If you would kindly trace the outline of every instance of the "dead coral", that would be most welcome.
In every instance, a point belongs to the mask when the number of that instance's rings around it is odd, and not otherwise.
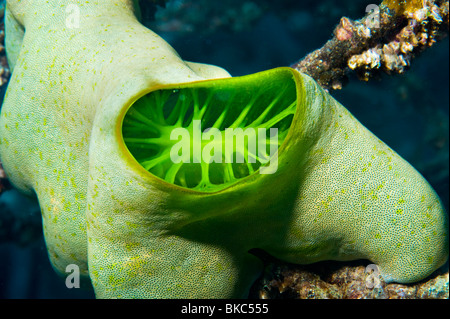
[[[390,10],[395,10],[397,14],[410,14],[415,12],[423,7],[423,0],[384,0],[383,5],[387,6]]]
[[[353,70],[357,69],[360,78],[367,81],[374,70],[381,69],[389,73],[403,73],[409,66],[414,55],[435,43],[439,30],[438,26],[443,23],[442,15],[448,19],[448,2],[440,8],[432,1],[426,1],[424,6],[417,5],[415,1],[388,1],[388,8],[392,8],[397,12],[407,18],[408,22],[406,26],[400,30],[393,40],[385,44],[378,44],[374,47],[358,55],[353,55],[348,62],[348,66]]]
[[[379,284],[368,285],[370,274],[365,265],[357,265],[357,261],[349,265],[339,264],[334,262],[322,262],[312,267],[277,263],[268,265],[265,276],[258,281],[253,287],[250,296],[251,298],[270,299],[288,298],[305,299],[449,299],[449,271],[439,270],[429,279],[415,284],[399,284],[395,283],[387,284],[380,279]]]
[[[431,46],[438,40],[448,33],[449,19],[449,1],[426,0],[414,1],[399,1],[389,0],[382,3],[379,7],[375,6],[367,16],[357,22],[344,17],[334,31],[334,38],[330,40],[321,48],[311,53],[292,67],[313,77],[326,89],[340,89],[350,70],[355,70],[360,79],[367,81],[375,72],[384,71],[390,73],[403,73],[410,65],[412,59],[420,52]]]

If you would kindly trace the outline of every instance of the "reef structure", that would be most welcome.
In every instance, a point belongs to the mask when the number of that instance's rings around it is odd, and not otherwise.
[[[323,46],[292,65],[292,67],[313,77],[323,87],[331,90],[340,89],[347,81],[347,75],[353,70],[361,80],[368,81],[370,77],[382,71],[389,73],[403,73],[410,65],[413,58],[421,52],[448,34],[449,22],[449,2],[436,0],[414,1],[386,0],[379,6],[373,5],[370,12],[363,18],[357,21],[353,21],[347,17],[343,17],[334,31],[334,37]]]

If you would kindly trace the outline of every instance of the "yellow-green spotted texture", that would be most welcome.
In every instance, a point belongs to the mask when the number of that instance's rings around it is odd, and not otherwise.
[[[216,298],[244,297],[262,268],[261,262],[247,251],[253,248],[260,248],[281,259],[297,263],[310,263],[325,259],[344,260],[366,258],[377,264],[385,281],[412,282],[423,279],[444,263],[448,256],[448,219],[436,194],[419,173],[365,128],[344,108],[310,78],[291,69],[281,68],[239,78],[230,78],[227,72],[217,67],[184,62],[166,42],[139,23],[135,17],[134,1],[117,0],[89,1],[27,1],[12,0],[7,2],[6,19],[6,44],[9,63],[14,69],[6,94],[0,120],[0,156],[6,172],[16,187],[28,194],[36,194],[41,207],[46,241],[51,262],[63,274],[68,264],[77,264],[92,281],[97,296],[104,298]],[[195,190],[171,183],[151,173],[136,159],[123,136],[130,106],[158,90],[204,90],[217,92],[208,103],[209,108],[220,107],[230,96],[226,91],[249,92],[248,96],[259,96],[261,91],[271,92],[276,85],[292,89],[296,98],[295,110],[287,133],[278,150],[278,169],[272,174],[249,173],[225,188],[212,192]],[[261,98],[253,104],[263,103],[268,108],[271,102]],[[242,98],[241,113],[250,102]]]

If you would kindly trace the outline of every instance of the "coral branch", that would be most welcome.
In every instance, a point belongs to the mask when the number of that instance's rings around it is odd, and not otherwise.
[[[373,75],[381,71],[389,73],[402,73],[409,67],[412,59],[420,52],[431,46],[437,41],[449,33],[449,1],[430,0],[416,1],[385,0],[379,7],[375,7],[362,20],[354,21],[343,17],[334,32],[334,37],[321,48],[311,53],[301,60],[290,66],[313,77],[323,87],[327,89],[341,89],[351,70],[355,71],[359,78],[366,81]]]
[[[321,262],[314,265],[305,265],[301,266],[284,263],[278,261],[269,263],[263,277],[258,280],[251,289],[250,298],[273,299],[287,298],[296,299],[449,299],[449,290],[448,286],[449,274],[445,268],[440,269],[426,280],[412,284],[385,283],[381,278],[378,285],[373,276],[367,271],[366,264],[361,265],[361,262],[348,262],[344,264],[337,262]]]

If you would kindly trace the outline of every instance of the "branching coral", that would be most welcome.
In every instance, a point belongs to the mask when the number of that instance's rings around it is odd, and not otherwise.
[[[350,70],[354,70],[361,79],[368,80],[370,76],[380,70],[388,72],[401,73],[409,66],[413,57],[423,50],[429,47],[445,34],[448,33],[449,21],[449,1],[441,1],[427,0],[425,1],[385,1],[373,11],[359,21],[353,21],[344,17],[336,28],[334,38],[330,40],[320,49],[313,52],[292,66],[299,71],[307,73],[317,80],[320,85],[328,89],[340,89]]]
[[[437,272],[436,277],[426,281],[419,282],[413,285],[396,284],[396,283],[387,284],[381,280],[377,282],[371,282],[369,270],[371,266],[349,262],[356,266],[344,267],[335,262],[325,262],[312,266],[280,265],[269,264],[270,272],[274,277],[261,280],[251,293],[251,297],[265,299],[291,298],[306,299],[449,299],[449,273]]]

